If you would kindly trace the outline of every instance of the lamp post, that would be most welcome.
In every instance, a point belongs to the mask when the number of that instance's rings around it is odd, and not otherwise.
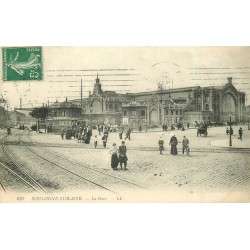
[[[229,140],[229,146],[232,146],[232,137],[231,139],[232,134],[231,121],[231,113],[229,114],[230,122],[230,127]]]

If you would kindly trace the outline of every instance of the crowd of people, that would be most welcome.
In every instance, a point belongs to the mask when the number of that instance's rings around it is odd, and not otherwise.
[[[92,128],[89,126],[85,126],[87,127],[81,127],[72,129],[71,127],[65,128],[61,128],[61,132],[60,133],[62,140],[65,138],[67,140],[71,140],[72,138],[76,139],[78,143],[82,143],[89,144],[92,134]]]
[[[128,159],[127,154],[127,148],[125,144],[125,140],[131,140],[131,136],[132,130],[130,127],[125,127],[120,126],[116,130],[118,138],[121,142],[121,145],[118,147],[116,143],[112,143],[112,147],[108,150],[111,155],[110,165],[113,170],[117,170],[120,163],[120,168],[123,169],[123,164],[126,171],[127,167],[127,163]],[[61,139],[71,139],[72,137],[76,139],[78,143],[82,143],[89,144],[91,139],[92,133],[92,129],[89,125],[84,127],[79,127],[78,129],[62,128],[61,133]],[[185,134],[180,142],[177,138],[173,133],[174,133],[172,130],[170,138],[168,143],[170,147],[170,155],[177,155],[178,153],[177,145],[181,142],[182,148],[182,154],[190,155],[190,151],[189,140]],[[102,142],[102,147],[106,148],[110,132],[111,132],[110,126],[100,125],[96,126],[97,131],[97,135],[94,135],[93,142],[94,148],[97,148],[99,142]],[[164,149],[164,140],[163,138],[164,134],[161,135],[158,142],[159,151],[162,156]],[[240,126],[238,140],[242,140],[243,135],[243,131]],[[226,134],[229,135],[230,133],[233,134],[233,127],[230,131],[228,127],[226,129]],[[167,125],[163,125],[163,131],[167,131],[168,128]],[[199,124],[199,128],[203,124]],[[140,128],[138,132],[141,132]]]
[[[125,140],[131,140],[131,136],[132,130],[130,127],[125,127],[120,126],[117,130],[118,134],[118,139],[121,140],[121,144],[118,148],[116,144],[117,143],[113,143],[109,151],[111,155],[111,167],[113,170],[117,170],[119,164],[121,169],[123,169],[123,164],[126,171],[127,167],[127,163],[128,159],[127,154],[127,148],[125,144]],[[92,128],[89,126],[84,126],[72,129],[71,127],[66,128],[62,128],[60,133],[62,140],[65,139],[67,140],[74,139],[79,143],[89,144],[91,140],[92,134]],[[94,135],[93,142],[95,150],[98,146],[98,142],[101,140],[103,148],[107,147],[108,138],[111,130],[111,126],[100,125],[96,126],[97,131],[97,135]],[[174,155],[178,154],[177,150],[178,140],[174,134],[170,139],[169,144],[171,147],[170,154]],[[184,136],[182,141],[183,155],[185,151],[189,156],[189,140]],[[162,137],[160,137],[159,142],[159,146],[160,154],[162,154],[164,147],[164,141]],[[163,127],[164,131],[166,131],[168,127]],[[98,141],[98,136],[100,137]]]
[[[120,126],[118,134],[120,140],[122,140],[121,145],[117,148],[115,143],[113,143],[113,145],[109,152],[111,153],[111,165],[112,169],[117,170],[119,163],[122,170],[124,164],[124,170],[128,169],[127,168],[127,160],[128,160],[126,147],[125,145],[125,141],[126,139],[131,140],[131,133],[132,131],[130,127],[126,128]],[[77,128],[73,129],[70,127],[66,128],[62,128],[60,134],[62,140],[66,139],[67,140],[73,139],[77,140],[78,143],[82,143],[89,144],[93,133],[92,132],[92,128],[89,126],[84,126]],[[94,136],[93,140],[94,148],[97,148],[98,144],[98,135],[99,135],[101,138],[102,144],[105,149],[107,147],[107,143],[110,131],[111,131],[111,126],[98,125],[96,126],[98,133],[98,134]],[[123,133],[124,135],[124,141],[123,138]]]

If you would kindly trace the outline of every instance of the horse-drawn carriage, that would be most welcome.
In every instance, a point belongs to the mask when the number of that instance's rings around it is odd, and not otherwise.
[[[201,125],[197,130],[197,138],[200,134],[201,137],[202,134],[206,136],[207,136],[208,132],[207,131],[207,125],[205,124]]]

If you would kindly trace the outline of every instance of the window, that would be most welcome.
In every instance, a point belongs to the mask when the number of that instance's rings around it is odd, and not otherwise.
[[[136,110],[132,110],[131,113],[132,116],[136,116]]]
[[[127,110],[124,110],[123,112],[123,116],[126,117],[127,115]]]
[[[197,111],[201,111],[201,105],[198,104],[197,107]]]
[[[141,110],[141,116],[145,116],[145,110]]]
[[[108,110],[108,103],[106,103],[106,110]]]
[[[171,110],[171,115],[173,115],[173,110]]]
[[[205,102],[208,102],[209,100],[209,95],[207,93],[205,96]]]
[[[176,110],[176,115],[178,115],[178,110]]]
[[[66,111],[62,111],[62,116],[65,117],[66,115]]]
[[[205,106],[205,110],[208,111],[209,111],[209,105],[207,103]]]
[[[197,97],[197,102],[200,103],[201,101],[201,96],[199,94]]]
[[[112,103],[109,105],[109,109],[112,110],[113,110],[113,104]]]
[[[168,110],[165,110],[165,114],[168,115]]]
[[[115,111],[118,111],[118,104],[115,104]]]

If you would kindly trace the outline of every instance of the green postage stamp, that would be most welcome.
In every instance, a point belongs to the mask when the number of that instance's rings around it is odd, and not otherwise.
[[[43,76],[42,71],[43,73],[42,52],[42,47],[7,47],[2,49],[3,71],[3,81],[15,81],[42,80]]]

